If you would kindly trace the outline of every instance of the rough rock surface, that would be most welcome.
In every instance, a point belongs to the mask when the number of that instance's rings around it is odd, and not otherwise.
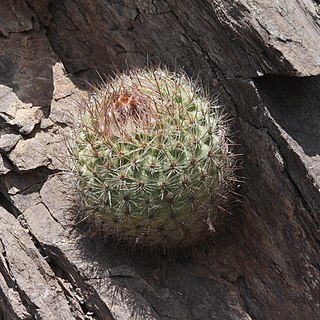
[[[319,210],[320,206],[320,93],[320,19],[318,2],[309,0],[283,0],[274,2],[265,0],[148,1],[144,0],[94,1],[74,0],[57,1],[23,0],[0,2],[0,279],[0,319],[170,319],[193,320],[217,319],[236,320],[320,319],[320,299]],[[65,138],[72,133],[73,116],[78,112],[77,103],[86,92],[86,81],[99,83],[101,75],[133,65],[143,66],[148,63],[166,65],[170,68],[183,68],[190,74],[199,74],[210,91],[218,95],[220,101],[234,117],[234,129],[241,147],[244,182],[239,190],[241,202],[209,245],[200,248],[190,257],[153,256],[129,253],[124,247],[111,243],[100,243],[89,237],[76,226],[67,210],[70,188],[64,172],[67,163]]]

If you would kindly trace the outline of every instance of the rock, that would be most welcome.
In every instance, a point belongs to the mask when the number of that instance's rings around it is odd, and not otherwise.
[[[68,145],[66,141],[68,135],[67,133],[68,129],[63,131],[55,131],[55,133],[49,132],[39,132],[32,138],[21,140],[17,143],[14,149],[8,155],[8,157],[19,171],[25,171],[32,170],[36,168],[46,166],[50,169],[54,170],[58,169],[62,169],[69,165],[70,159],[69,152],[67,151]]]
[[[19,101],[11,88],[1,85],[0,86],[0,102],[1,100],[0,109],[0,115],[5,121],[9,121],[15,118],[16,110],[17,110],[17,106],[19,103]]]
[[[33,26],[32,19],[33,14],[29,7],[27,3],[23,1],[17,1],[14,7],[9,4],[9,5],[2,3],[0,7],[2,13],[1,16],[2,17],[0,25],[0,33],[4,36],[8,37],[11,32],[15,32],[17,33],[32,30]],[[19,14],[23,11],[23,15]]]
[[[74,95],[78,90],[73,84],[71,80],[68,76],[66,70],[65,71],[63,64],[60,62],[58,62],[52,67],[54,79],[54,83],[53,100],[58,101],[67,97]]]
[[[53,90],[52,67],[55,63],[56,58],[44,31],[40,26],[35,14],[29,5],[23,0],[16,1],[14,5],[9,1],[0,3],[1,20],[0,25],[6,25],[6,28],[0,26],[0,31],[5,29],[8,36],[0,41],[0,84],[12,88],[15,94],[20,101],[26,104],[30,104],[34,107],[42,107],[43,111],[49,108],[52,97]],[[12,23],[7,23],[7,18],[5,14],[8,10],[15,15],[15,21],[19,29],[25,29],[24,32],[16,32],[17,28]],[[26,28],[25,20],[29,20],[30,25]]]
[[[86,305],[93,314],[100,315],[102,319],[113,319],[112,314],[115,318],[122,317],[119,319],[130,319],[132,314],[138,315],[143,314],[146,319],[158,319],[151,306],[143,297],[139,297],[141,305],[137,306],[125,305],[122,302],[124,298],[129,302],[135,300],[133,291],[118,287],[111,279],[108,279],[109,269],[99,270],[98,278],[94,280],[91,270],[92,267],[88,268],[87,261],[82,255],[78,240],[69,235],[70,229],[70,214],[67,210],[70,205],[70,198],[65,197],[70,191],[70,187],[65,182],[66,177],[60,176],[52,176],[48,180],[43,186],[40,193],[42,202],[24,211],[24,216],[32,234],[39,240],[44,247],[50,248],[54,247],[56,257],[52,257],[59,265],[63,260],[66,264],[67,272],[74,270],[82,274],[83,279],[78,281],[77,285],[81,294],[79,298],[79,302]],[[104,274],[104,280],[100,280],[101,272]],[[91,266],[96,264],[93,260]],[[68,275],[72,278],[72,273]]]
[[[0,137],[0,152],[8,152],[14,148],[14,147],[21,138],[21,136],[14,134],[5,134]]]
[[[202,319],[317,320],[319,316],[319,225],[319,107],[319,9],[314,1],[298,0],[273,3],[265,1],[195,1],[97,1],[93,4],[85,0],[47,1],[21,1],[14,6],[10,1],[0,4],[0,32],[5,35],[0,41],[0,130],[5,134],[19,134],[19,130],[30,124],[25,134],[0,162],[0,197],[6,209],[0,209],[0,286],[0,319],[18,319],[32,317],[59,319],[84,319],[89,316],[96,319]],[[73,117],[77,115],[76,103],[83,93],[78,87],[87,81],[99,85],[104,75],[133,66],[160,63],[174,70],[181,67],[189,74],[197,74],[232,115],[236,142],[241,143],[243,184],[234,191],[241,193],[241,203],[233,209],[226,223],[214,236],[214,241],[199,247],[193,255],[174,257],[128,251],[122,244],[101,240],[73,221],[68,201],[72,199],[72,188],[64,174],[69,165],[65,140],[72,136]]]
[[[50,117],[49,119],[54,122],[59,124],[67,124],[71,125],[74,121],[74,116],[72,113],[73,107],[76,103],[72,97],[67,97],[62,100],[58,101],[60,102],[53,101],[51,107]]]
[[[3,158],[3,155],[0,154],[0,176],[3,175],[4,175],[10,171],[11,169],[11,168],[6,159]]]
[[[314,2],[306,0],[302,2],[286,0],[279,6],[261,0],[257,3],[240,0],[231,5],[226,1],[214,0],[204,6],[199,6],[198,2],[194,0],[183,2],[168,0],[150,4],[146,1],[129,1],[130,4],[106,5],[102,0],[94,6],[88,6],[84,1],[76,2],[70,1],[66,9],[67,14],[62,15],[63,9],[58,1],[52,4],[51,10],[55,24],[48,36],[69,72],[92,75],[97,70],[102,75],[111,73],[115,69],[125,69],[127,65],[144,65],[149,62],[155,64],[164,62],[173,69],[180,66],[190,73],[198,74],[199,72],[211,80],[218,70],[224,73],[228,78],[237,77],[249,78],[262,74],[286,74],[306,76],[320,74],[318,30],[319,18]],[[79,21],[80,17],[86,16],[89,9],[92,19],[86,23]],[[95,36],[92,30],[111,30]],[[115,19],[96,18],[101,16],[102,11],[105,16],[111,16]],[[108,48],[103,44],[108,43]]]
[[[2,187],[2,192],[6,192],[10,196],[10,200],[14,209],[18,213],[20,213],[42,201],[39,192],[39,191],[46,180],[48,175],[50,171],[43,167],[23,173],[23,179],[21,179],[21,173],[17,174],[14,172],[9,172],[7,175],[0,177],[0,184]]]
[[[42,115],[42,110],[38,107],[32,107],[32,104],[28,103],[28,104],[21,102],[11,88],[4,86],[0,85],[0,100],[1,104],[0,111],[0,116],[10,125],[19,127],[19,132],[24,135],[29,134],[33,130],[35,125],[40,122]]]
[[[45,118],[41,120],[40,129],[44,129],[42,130],[47,129],[53,127],[54,123],[51,119],[47,118]]]
[[[8,319],[27,319],[32,317],[36,317],[45,319],[63,319],[67,320],[76,318],[74,313],[70,309],[58,280],[54,275],[48,264],[35,246],[30,237],[13,216],[0,207],[0,231],[1,261],[0,265],[1,275],[0,280],[3,285],[1,289],[10,294],[5,295],[8,308],[4,311]],[[29,302],[21,303],[26,294]]]
[[[54,81],[54,85],[53,100],[51,104],[49,119],[54,122],[59,124],[66,124],[70,126],[73,126],[75,116],[79,113],[79,105],[81,101],[81,96],[83,93],[73,85],[72,81],[67,76],[63,66],[61,63],[56,63],[53,69]]]
[[[37,235],[42,242],[50,245],[58,245],[57,241],[62,241],[68,236],[65,231],[62,225],[53,217],[44,204],[41,202],[33,206],[29,206],[23,213],[24,218],[26,221],[30,230],[33,235]],[[50,222],[53,218],[55,221]]]
[[[48,139],[48,135],[40,133],[33,138],[25,140],[20,140],[17,144],[14,150],[10,153],[9,158],[16,167],[21,171],[31,170],[41,166],[45,166],[49,164],[48,152],[47,147],[49,143]]]
[[[40,108],[36,107],[31,107],[33,108],[23,109],[19,109],[16,111],[15,118],[8,122],[9,124],[13,125],[17,125],[19,128],[19,132],[24,135],[26,135],[30,134],[33,130],[36,124],[40,122],[42,117],[42,113]]]

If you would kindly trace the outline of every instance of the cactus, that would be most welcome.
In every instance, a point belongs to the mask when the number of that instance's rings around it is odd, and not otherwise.
[[[234,172],[234,158],[227,139],[228,128],[223,116],[219,113],[216,105],[206,97],[184,73],[171,73],[166,70],[156,69],[152,70],[136,69],[126,74],[117,75],[114,79],[98,88],[94,91],[81,119],[82,127],[77,137],[74,152],[78,177],[78,185],[89,219],[100,232],[132,244],[156,248],[172,249],[188,247],[206,238],[215,228],[225,213],[223,208],[231,188]]]

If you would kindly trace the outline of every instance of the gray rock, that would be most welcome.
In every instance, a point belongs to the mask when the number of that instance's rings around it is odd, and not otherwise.
[[[54,122],[48,118],[43,118],[45,119],[42,119],[40,126],[41,129],[46,129],[51,128],[54,124]]]
[[[38,107],[32,107],[32,104],[28,103],[24,103],[20,100],[18,98],[11,88],[5,87],[7,86],[0,85],[0,117],[6,120],[8,124],[13,126],[16,125],[19,127],[19,132],[25,135],[31,133],[35,125],[41,121],[42,115],[42,110]]]
[[[71,80],[67,76],[63,66],[61,63],[56,63],[53,68],[53,72],[55,79],[54,83],[53,100],[51,104],[49,119],[54,122],[58,124],[67,124],[68,126],[72,126],[76,115],[79,114],[79,105],[81,101],[81,95],[85,94],[73,85]]]
[[[17,144],[14,149],[8,156],[15,166],[21,171],[31,170],[40,167],[48,165],[49,163],[48,145],[50,144],[50,135],[45,133],[40,132],[33,138],[24,140],[20,140]]]
[[[11,166],[7,163],[6,159],[3,158],[3,155],[0,154],[0,176],[5,174],[9,172],[11,170]]]
[[[18,101],[18,100],[12,89],[6,86],[2,85],[0,85],[0,116],[7,121],[14,119],[16,112]]]
[[[4,152],[8,152],[14,148],[14,147],[21,138],[21,136],[20,135],[12,134],[5,134],[0,137],[0,151]]]
[[[14,6],[8,5],[4,5],[1,7],[2,13],[1,17],[2,17],[0,24],[0,34],[7,37],[9,36],[10,32],[17,32],[15,33],[21,32],[28,31],[33,29],[32,17],[32,13],[26,2],[20,1]],[[16,14],[19,12],[24,12],[24,15]]]
[[[75,319],[74,315],[65,299],[64,293],[58,280],[54,275],[48,264],[35,246],[30,237],[16,219],[9,213],[0,207],[0,232],[1,260],[5,262],[0,267],[1,272],[0,281],[2,284],[2,290],[7,293],[5,296],[11,309],[5,311],[11,315],[10,319],[26,319],[35,316],[44,319]],[[28,295],[29,305],[28,310],[22,302],[24,295]]]
[[[26,135],[30,134],[34,128],[36,124],[40,122],[42,118],[42,112],[40,108],[38,107],[31,107],[29,108],[22,108],[17,110],[15,116],[15,118],[8,122],[8,123],[12,125],[16,125],[20,128],[19,131],[21,134]]]

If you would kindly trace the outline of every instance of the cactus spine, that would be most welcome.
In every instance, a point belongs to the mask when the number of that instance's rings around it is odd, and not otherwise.
[[[206,237],[212,231],[225,212],[221,209],[230,191],[231,180],[233,176],[234,158],[229,146],[227,136],[227,127],[223,118],[217,111],[215,104],[208,100],[184,73],[178,74],[159,69],[151,70],[137,69],[126,74],[117,75],[113,80],[98,88],[92,95],[92,101],[88,103],[83,116],[81,131],[77,137],[75,152],[77,173],[79,177],[78,184],[87,212],[91,212],[90,220],[100,230],[111,236],[125,240],[132,244],[140,244],[151,248],[160,247],[171,249],[190,246]]]

